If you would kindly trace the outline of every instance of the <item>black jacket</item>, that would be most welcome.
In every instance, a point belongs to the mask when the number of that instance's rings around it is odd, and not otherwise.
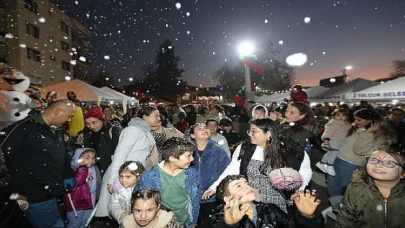
[[[4,154],[5,161],[10,177],[11,191],[27,197],[28,201],[34,203],[41,202],[64,195],[64,179],[73,177],[73,173],[70,167],[68,157],[65,148],[63,132],[61,129],[52,129],[45,124],[40,122],[29,116],[3,129],[4,135],[3,143],[1,147]]]
[[[295,210],[293,216],[287,214],[283,211],[277,206],[273,204],[264,204],[260,203],[255,205],[257,212],[257,218],[255,223],[249,219],[246,214],[239,223],[234,225],[227,225],[224,220],[224,216],[223,212],[214,215],[211,228],[288,228],[302,227],[313,228],[320,228],[324,227],[324,219],[320,213],[316,212],[314,218],[308,218],[301,216],[297,210]]]
[[[84,131],[84,147],[92,148],[97,152],[97,156],[101,159],[97,163],[102,175],[105,173],[112,161],[111,157],[114,153],[118,143],[120,135],[122,129],[120,127],[114,126],[109,122],[105,121],[103,128],[101,130],[99,139],[97,145],[92,145],[92,137],[95,133],[87,128]]]

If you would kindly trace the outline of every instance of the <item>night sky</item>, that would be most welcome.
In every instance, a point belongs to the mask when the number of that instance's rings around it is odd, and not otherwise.
[[[299,83],[310,86],[318,84],[320,79],[341,74],[341,70],[347,65],[352,65],[353,69],[348,72],[351,79],[359,77],[370,79],[387,77],[390,71],[391,62],[396,59],[405,59],[405,0],[349,0],[345,1],[325,0],[187,0],[181,1],[161,0],[54,0],[71,15],[76,17],[92,30],[92,55],[90,59],[94,61],[96,69],[104,69],[120,78],[122,84],[127,84],[129,77],[138,78],[142,76],[141,65],[155,60],[155,49],[166,39],[172,40],[175,51],[182,59],[180,66],[186,70],[182,77],[191,85],[214,86],[218,84],[212,74],[226,61],[238,61],[237,44],[246,41],[251,41],[259,48],[267,41],[273,41],[282,51],[276,58],[285,61],[286,56],[301,52],[308,56],[308,61],[304,66],[296,68],[296,78]],[[311,18],[309,23],[303,22],[306,17]],[[107,61],[105,55],[110,57]]]

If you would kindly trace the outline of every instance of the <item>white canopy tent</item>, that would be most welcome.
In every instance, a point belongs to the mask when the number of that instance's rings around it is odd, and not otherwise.
[[[139,101],[136,99],[132,97],[126,95],[110,88],[108,87],[101,87],[100,89],[102,90],[110,93],[123,98],[124,99],[126,99],[128,103],[132,103],[139,104]]]
[[[269,104],[273,102],[275,102],[279,103],[283,101],[285,97],[287,97],[289,93],[290,92],[286,92],[282,93],[277,93],[270,95],[263,95],[259,97],[255,100],[258,103]]]
[[[126,112],[127,104],[138,105],[139,105],[139,100],[136,99],[128,96],[124,94],[114,90],[108,87],[101,87],[100,89],[108,93],[110,93],[114,95],[122,98],[123,110],[125,114]]]
[[[58,98],[62,99],[67,97],[67,92],[72,91],[76,93],[77,97],[80,101],[87,102],[97,102],[98,105],[101,102],[122,102],[123,99],[120,97],[107,92],[100,89],[87,83],[77,79],[69,81],[65,82],[48,86],[42,88],[46,93],[54,91],[58,93]]]
[[[308,97],[315,96],[326,91],[327,90],[329,90],[329,88],[321,86],[316,86],[309,88],[305,90],[304,90],[307,94]]]
[[[346,83],[335,87],[333,87],[318,94],[317,95],[309,96],[309,101],[314,103],[333,102],[345,102],[352,101],[354,97],[353,94],[356,92],[375,86],[379,84],[378,82],[370,81],[365,79],[359,78]]]
[[[404,76],[394,80],[366,89],[359,91],[355,93],[353,99],[357,100],[378,101],[389,101],[391,102],[397,100],[397,102],[400,101],[405,101],[405,76]]]

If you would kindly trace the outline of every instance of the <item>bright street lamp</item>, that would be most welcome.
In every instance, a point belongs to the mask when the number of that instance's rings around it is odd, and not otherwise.
[[[248,99],[249,100],[254,98],[251,88],[251,84],[250,71],[249,67],[244,62],[245,72],[245,93],[246,99]],[[254,47],[252,43],[244,42],[246,43],[241,43],[238,47],[238,51],[240,55],[240,59],[242,59],[242,60],[246,57],[248,57],[252,55],[254,50]]]
[[[349,65],[345,67],[345,70],[351,70],[353,67],[350,65]]]
[[[252,43],[247,42],[243,42],[245,43],[241,43],[238,47],[238,50],[239,54],[243,56],[247,56],[252,55],[253,51],[254,51],[254,47]]]

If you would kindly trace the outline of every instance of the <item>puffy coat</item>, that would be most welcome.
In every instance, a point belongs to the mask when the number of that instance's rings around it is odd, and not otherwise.
[[[388,198],[383,198],[378,188],[374,183],[372,179],[365,175],[364,172],[359,169],[353,172],[353,181],[348,187],[345,193],[336,222],[336,227],[341,228],[351,228],[355,227],[360,228],[374,228],[378,227],[395,228],[405,227],[404,210],[405,212],[405,182],[402,180],[392,189]]]
[[[89,168],[87,166],[83,166],[77,167],[77,161],[80,157],[80,156],[84,151],[93,150],[89,148],[81,148],[76,150],[75,154],[72,160],[72,169],[75,170],[74,178],[76,183],[70,193],[69,193],[72,201],[70,203],[69,195],[65,193],[64,199],[64,203],[65,211],[68,212],[73,211],[72,202],[76,210],[76,211],[81,210],[85,210],[93,208],[91,193],[89,187],[87,183],[87,178],[89,173],[89,169],[92,169],[96,176],[96,184],[97,188],[96,193],[96,202],[98,198],[101,186],[101,175],[96,165]]]
[[[299,211],[294,211],[293,216],[289,215],[283,211],[277,206],[273,204],[264,204],[260,203],[255,205],[257,216],[256,223],[249,219],[246,214],[239,223],[234,225],[227,225],[224,220],[223,208],[221,211],[223,212],[214,215],[212,222],[212,228],[286,228],[284,227],[292,228],[296,227],[319,228],[324,228],[324,220],[321,214],[317,212],[315,213],[313,218],[304,217],[300,215]]]

